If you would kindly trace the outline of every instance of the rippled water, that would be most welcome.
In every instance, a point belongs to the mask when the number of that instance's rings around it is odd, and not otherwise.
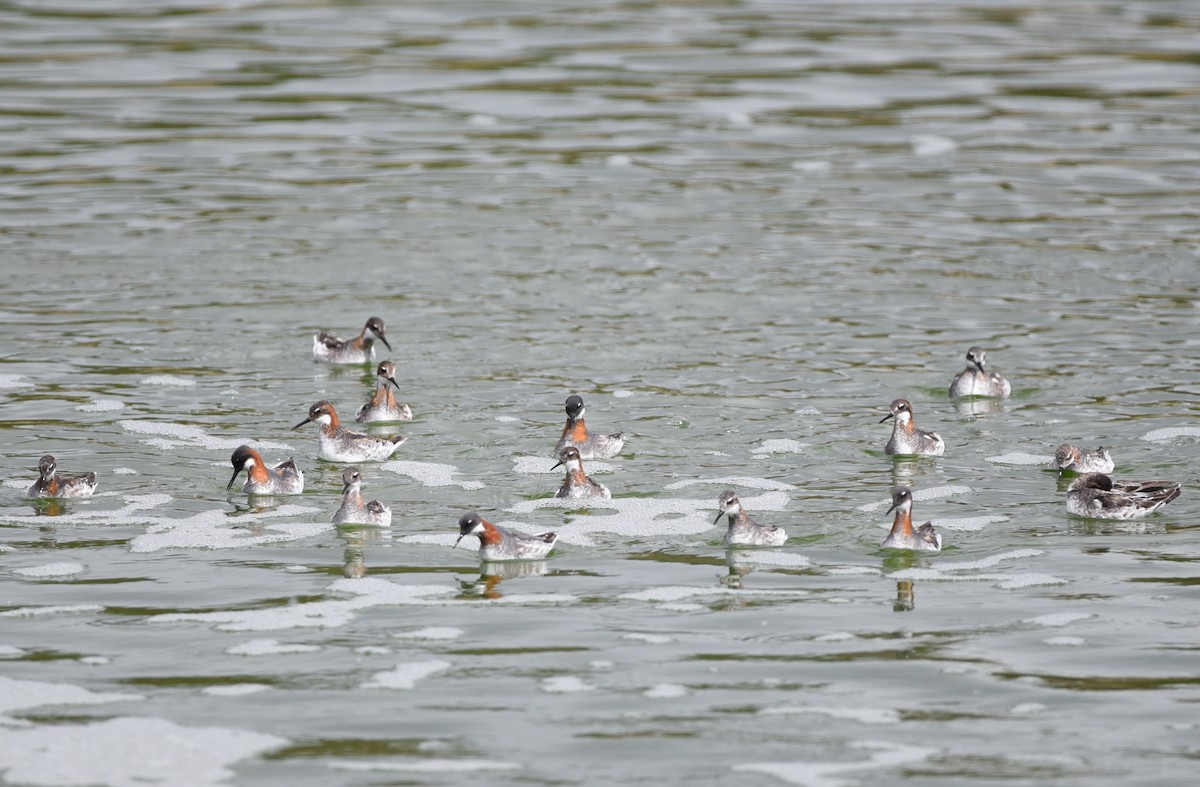
[[[0,66],[3,466],[0,518],[0,770],[10,783],[202,784],[557,783],[1184,783],[1195,771],[1197,497],[1200,136],[1200,17],[1192,3],[515,3],[127,2],[6,3]],[[315,366],[308,336],[319,329],[351,334],[373,313],[386,319],[404,396],[417,414],[396,462],[364,466],[365,492],[393,508],[391,531],[332,527],[341,467],[317,461],[312,427],[290,432],[316,398],[330,398],[348,418],[373,388],[371,369]],[[1111,448],[1119,476],[1180,480],[1184,496],[1147,520],[1111,523],[1068,518],[1048,456],[1064,440]],[[548,470],[566,395],[579,392],[593,428],[632,434],[620,458],[588,466],[616,495],[606,507],[546,505],[561,478]],[[495,522],[561,533],[562,544],[544,564],[480,566],[472,550],[452,548],[458,515],[473,507]],[[293,454],[307,475],[307,493],[262,508],[225,491],[232,448],[250,440],[271,460]],[[783,549],[726,554],[713,519],[721,490],[736,487],[751,513],[792,533]],[[915,557],[880,550],[891,486],[916,489],[916,516],[943,528],[947,550]],[[896,462],[884,456],[886,403],[902,395],[948,444],[940,459]],[[63,472],[97,470],[101,488],[93,500],[32,506],[20,498],[42,453],[56,454]],[[944,389],[976,342],[1015,387],[1008,402],[950,404]]]

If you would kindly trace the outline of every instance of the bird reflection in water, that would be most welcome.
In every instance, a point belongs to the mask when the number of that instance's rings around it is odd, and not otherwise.
[[[903,612],[912,611],[915,607],[915,596],[914,585],[911,580],[898,580],[896,587],[896,598],[893,604],[893,610],[896,612]]]
[[[480,567],[480,577],[476,580],[460,580],[462,597],[479,598],[490,600],[502,598],[503,594],[498,589],[503,580],[546,575],[548,571],[547,561],[499,561],[495,562],[481,562]]]

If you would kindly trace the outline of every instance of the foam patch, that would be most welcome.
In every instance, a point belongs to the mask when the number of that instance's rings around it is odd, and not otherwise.
[[[615,513],[595,513],[585,516],[576,516],[563,526],[555,529],[564,543],[573,543],[573,539],[599,533],[648,538],[699,534],[718,530],[712,521],[717,510],[715,497],[711,500],[672,498],[618,498],[590,503],[586,501],[545,498],[520,502],[508,510],[517,513],[526,513],[543,508],[563,508],[576,509],[586,507],[592,510],[611,510]],[[770,492],[756,497],[741,497],[742,504],[753,517],[757,511],[782,511],[791,498],[780,492]],[[513,523],[513,529],[523,529],[520,525]],[[541,527],[535,532],[544,532],[547,528]]]
[[[286,739],[255,732],[214,727],[185,727],[163,719],[122,717],[89,724],[55,724],[11,731],[0,729],[0,767],[6,781],[16,784],[56,785],[183,785],[205,787],[228,784],[235,776],[229,765],[286,744]]]
[[[454,465],[412,461],[392,460],[381,465],[381,469],[411,478],[426,487],[456,486],[466,490],[475,490],[484,488],[484,483],[477,481],[460,481],[452,478],[459,471]]]
[[[192,387],[197,383],[193,378],[164,374],[162,375],[155,375],[144,378],[139,382],[140,385],[178,387]]]
[[[76,411],[87,412],[109,412],[119,410],[125,408],[125,403],[119,400],[109,399],[95,399],[83,404],[75,406]]]
[[[316,645],[285,643],[281,643],[273,639],[255,639],[226,649],[225,653],[230,655],[247,656],[272,656],[305,653],[320,651],[321,647]]]
[[[271,519],[317,513],[319,509],[293,504],[286,504],[271,509],[230,517],[223,508],[199,513],[183,519],[156,518],[143,534],[135,537],[129,542],[132,553],[146,553],[169,549],[189,548],[228,549],[305,539],[332,529],[334,525],[324,522],[270,522]],[[251,524],[259,526],[252,530],[244,527]]]
[[[867,760],[849,761],[843,760],[828,762],[802,761],[765,763],[754,763],[735,765],[730,769],[736,772],[756,772],[772,776],[790,784],[804,785],[808,787],[839,787],[847,783],[840,774],[882,768],[891,768],[921,762],[936,754],[938,750],[932,748],[873,741],[854,741],[849,744],[850,748],[871,751]]]
[[[729,476],[711,479],[695,479],[683,480],[669,484],[663,488],[670,490],[680,489],[700,484],[718,486],[725,488],[745,488],[780,491],[787,491],[795,489],[794,485],[772,480],[754,477]]]
[[[461,629],[450,627],[430,627],[410,631],[394,633],[392,637],[404,639],[440,641],[444,641],[456,639],[464,633]]]
[[[1050,455],[1040,455],[1017,452],[988,457],[985,457],[985,461],[998,464],[1022,466],[1043,466],[1048,465],[1053,461],[1054,457]]]
[[[202,693],[210,696],[231,697],[251,695],[271,690],[271,686],[265,684],[249,683],[242,683],[238,684],[216,685],[206,687],[202,689]]]
[[[632,632],[622,635],[622,639],[637,641],[653,644],[666,644],[676,641],[673,637],[667,635]]]
[[[969,487],[958,485],[945,485],[936,487],[912,490],[914,501],[932,500],[950,496],[968,494],[973,490]],[[890,497],[879,501],[858,506],[855,510],[867,512],[889,508],[892,502]]]
[[[520,474],[555,474],[559,476],[565,476],[564,471],[560,468],[554,468],[558,460],[554,458],[535,456],[518,456],[513,458],[513,471]],[[587,474],[601,474],[613,472],[614,466],[606,462],[597,460],[584,460],[584,466]]]
[[[59,578],[72,576],[85,572],[84,564],[69,562],[47,563],[39,566],[12,569],[13,573],[19,576],[36,579],[42,579]]]
[[[543,679],[541,684],[542,690],[551,693],[580,693],[592,691],[596,688],[575,676],[556,676]]]
[[[683,697],[688,695],[688,689],[683,685],[668,683],[661,683],[649,688],[643,692],[643,696],[654,699],[665,699]]]
[[[452,666],[449,662],[436,660],[399,664],[392,670],[375,673],[371,680],[363,683],[361,688],[384,688],[396,690],[408,690],[414,688],[417,681],[446,670]]]
[[[206,449],[232,451],[243,443],[262,451],[275,450],[279,451],[294,452],[294,448],[288,444],[257,440],[249,441],[242,439],[217,438],[209,435],[197,426],[160,421],[122,420],[117,423],[123,429],[134,434],[148,435],[155,439],[141,441],[167,451],[182,446],[198,446]],[[264,457],[270,464],[270,458]]]
[[[792,439],[770,439],[764,441],[758,446],[750,450],[753,455],[781,454],[801,454],[809,445]]]
[[[34,387],[34,383],[26,379],[24,375],[14,374],[0,374],[0,389],[8,389],[30,387]]]
[[[1153,442],[1164,442],[1182,437],[1193,438],[1200,437],[1200,427],[1174,427],[1172,428],[1163,428],[1154,430],[1142,436],[1142,440]]]
[[[98,613],[104,610],[104,606],[93,604],[76,604],[74,605],[58,605],[21,607],[0,612],[0,617],[16,617],[20,618],[33,617],[40,617],[53,615],[68,614]]]
[[[9,718],[5,714],[17,711],[46,706],[103,704],[113,702],[139,701],[144,699],[143,695],[116,693],[98,693],[69,684],[52,683],[30,680],[22,680],[0,676],[0,724],[24,726],[27,722]],[[0,762],[5,758],[4,749],[0,745]],[[6,780],[12,780],[12,773],[7,773]]]
[[[900,713],[892,709],[877,708],[829,707],[817,706],[782,706],[760,710],[760,715],[793,715],[806,714],[817,715],[835,719],[855,721],[864,724],[876,725],[895,724],[901,721]]]

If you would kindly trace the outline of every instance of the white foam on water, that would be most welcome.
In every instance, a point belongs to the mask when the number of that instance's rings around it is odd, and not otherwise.
[[[104,607],[96,604],[76,604],[74,605],[58,605],[21,607],[0,612],[0,617],[38,617],[63,614],[77,614],[103,612]]]
[[[456,486],[465,490],[475,490],[484,488],[484,483],[477,481],[464,481],[456,480],[452,477],[459,472],[455,466],[448,464],[400,460],[392,460],[381,465],[381,469],[411,478],[426,487]]]
[[[990,524],[1009,521],[1009,517],[1001,515],[982,515],[982,516],[958,518],[935,518],[930,520],[937,529],[941,530],[963,532],[976,532],[981,531]],[[890,528],[890,521],[883,526]]]
[[[339,579],[328,587],[329,592],[349,594],[350,598],[335,598],[256,610],[221,611],[202,613],[172,613],[153,616],[147,620],[159,623],[192,622],[210,623],[224,631],[272,631],[302,628],[334,628],[342,626],[354,619],[356,612],[370,607],[388,605],[425,605],[436,603],[430,599],[440,596],[455,596],[458,590],[444,586],[423,586],[401,585],[381,578],[366,577],[358,579]]]
[[[1011,550],[976,560],[968,561],[958,561],[938,563],[937,570],[942,571],[962,571],[977,570],[994,566],[1006,561],[1037,557],[1046,553],[1042,550],[1027,548]]]
[[[8,479],[3,482],[3,487],[14,489],[26,489],[37,479],[21,479]]]
[[[139,473],[136,469],[124,467],[117,467],[112,469],[111,473],[118,475],[135,475]]]
[[[887,708],[865,708],[814,706],[781,706],[759,710],[760,715],[787,715],[810,714],[874,725],[895,724],[901,721],[900,715],[896,710]]]
[[[1086,644],[1086,640],[1082,637],[1070,636],[1057,636],[1048,638],[1041,640],[1044,644],[1057,647],[1078,647]]]
[[[579,693],[593,691],[595,687],[585,682],[581,679],[575,676],[554,676],[542,680],[541,685],[542,690],[551,693]]]
[[[751,454],[757,455],[778,454],[801,454],[809,445],[792,439],[769,439],[764,441],[758,446],[751,449]]]
[[[649,688],[643,692],[643,696],[654,699],[665,699],[683,697],[688,695],[689,691],[685,686],[677,684],[667,683],[661,683]]]
[[[613,391],[612,396],[615,398],[628,398],[634,396],[634,392],[629,390],[620,389]]]
[[[59,562],[30,567],[12,569],[14,574],[24,577],[41,579],[73,576],[84,572],[85,568],[83,564],[71,562]]]
[[[632,632],[623,635],[621,639],[637,641],[653,644],[666,644],[676,641],[673,637],[667,635]]]
[[[554,458],[526,455],[513,457],[513,471],[522,474],[553,474],[564,477],[564,472],[561,468],[555,469],[554,466],[558,460]],[[588,475],[610,473],[614,471],[614,465],[602,461],[584,460],[584,467]]]
[[[733,772],[756,772],[772,776],[786,783],[811,787],[844,787],[848,782],[840,775],[853,772],[883,768],[890,768],[924,761],[937,753],[937,749],[878,741],[854,741],[849,745],[854,748],[871,750],[868,760],[823,762],[803,761],[741,764],[732,766]]]
[[[111,663],[111,659],[104,656],[84,656],[77,660],[81,663],[90,666],[102,666]]]
[[[71,684],[15,679],[0,675],[0,724],[23,726],[28,723],[5,716],[11,712],[46,706],[103,704],[111,702],[140,701],[144,699],[143,695],[118,693],[97,693]]]
[[[914,155],[921,157],[930,157],[948,154],[957,150],[959,146],[954,140],[937,135],[927,134],[929,135],[914,135],[910,140],[911,147]]]
[[[0,543],[0,553],[5,552],[12,552],[16,550],[13,547],[6,545]]]
[[[87,403],[82,404],[75,407],[76,411],[89,412],[107,412],[119,410],[125,408],[125,403],[119,400],[109,399],[94,399]]]
[[[273,688],[267,684],[249,683],[240,683],[238,684],[216,685],[206,687],[202,689],[202,694],[213,696],[233,697],[260,693],[265,691],[269,691]]]
[[[141,385],[179,387],[188,387],[195,386],[196,382],[194,378],[185,377],[174,375],[165,374],[161,375],[153,375],[142,379],[139,383]]]
[[[1036,466],[1049,465],[1053,460],[1053,456],[1049,455],[1040,455],[1018,452],[1014,452],[1001,455],[985,457],[985,461],[998,464],[1025,466]]]
[[[868,575],[882,573],[879,569],[874,567],[846,565],[848,566],[837,566],[828,568],[825,572],[831,575]]]
[[[324,764],[333,769],[363,772],[380,771],[384,772],[417,773],[465,773],[496,770],[516,770],[524,767],[518,763],[481,759],[396,759],[387,761],[335,760],[325,760]]]
[[[745,488],[780,491],[787,491],[795,489],[794,485],[768,479],[753,477],[731,476],[708,479],[694,479],[684,480],[668,484],[664,488],[670,490],[680,489],[696,485],[705,485],[720,486],[726,488]]]
[[[810,559],[797,553],[774,550],[750,549],[735,549],[730,559],[733,564],[790,567],[804,567],[813,564]]]
[[[1200,427],[1173,427],[1157,429],[1149,432],[1141,437],[1142,440],[1153,442],[1163,442],[1182,437],[1195,438],[1200,436]]]
[[[283,570],[293,573],[305,573],[313,571],[310,567],[302,565],[297,564],[295,565],[286,566]]]
[[[90,724],[53,724],[11,731],[0,730],[0,769],[9,783],[31,785],[111,785],[118,787],[153,785],[160,787],[206,787],[228,784],[236,774],[227,766],[287,743],[287,739],[256,732],[215,727],[186,727],[161,719],[145,717],[120,717]]]
[[[261,451],[281,451],[294,452],[294,448],[288,444],[268,441],[221,438],[213,437],[197,426],[163,421],[123,420],[117,423],[123,429],[131,433],[152,436],[152,440],[143,440],[142,442],[168,451],[181,446],[198,446],[206,449],[232,451],[244,443]],[[266,461],[273,461],[268,456]]]
[[[362,688],[383,688],[397,690],[409,690],[415,687],[417,681],[446,670],[453,666],[449,662],[437,660],[430,660],[398,664],[393,670],[375,673],[370,680],[362,684]]]
[[[362,646],[355,648],[355,652],[365,656],[386,655],[390,654],[392,652],[390,648],[379,646]]]
[[[229,655],[246,656],[269,656],[306,653],[320,651],[321,647],[316,645],[293,643],[282,643],[273,639],[255,639],[227,648],[224,652]]]
[[[820,174],[829,172],[832,167],[831,162],[817,160],[815,161],[810,160],[806,161],[793,161],[790,167],[794,170],[812,174]]]
[[[1062,627],[1077,622],[1090,619],[1096,617],[1096,615],[1087,613],[1063,612],[1058,613],[1052,613],[1022,620],[1021,622],[1034,625],[1046,627]]]
[[[215,549],[232,549],[264,544],[299,540],[311,537],[333,529],[333,524],[325,522],[270,522],[271,519],[318,513],[320,509],[292,504],[285,504],[274,508],[230,517],[223,508],[199,513],[183,519],[155,518],[143,534],[134,537],[130,542],[130,550],[134,553],[146,553],[169,549],[192,548]],[[244,526],[253,524],[258,526],[252,529]]]
[[[973,490],[969,487],[960,485],[946,485],[912,490],[914,501],[920,501],[937,499],[954,495],[968,494]],[[891,507],[892,502],[890,497],[882,500],[858,506],[855,510],[867,512]]]
[[[847,632],[832,632],[827,634],[821,635],[814,637],[814,641],[821,642],[844,642],[858,639],[857,635]]]
[[[798,589],[778,590],[759,589],[755,590],[720,587],[664,586],[618,595],[619,599],[654,602],[674,602],[689,598],[729,595],[763,597],[797,598],[809,595],[808,591]]]
[[[26,379],[24,375],[14,374],[0,374],[0,389],[7,389],[29,387],[34,387],[34,383]]]
[[[600,533],[649,538],[700,534],[718,529],[713,520],[716,510],[716,503],[715,499],[653,498],[619,498],[594,502],[545,498],[518,502],[509,511],[524,514],[540,508],[583,508],[610,511],[614,513],[592,513],[586,516],[577,516],[556,531],[564,542],[576,543],[574,539]],[[779,511],[785,508],[791,498],[780,492],[771,492],[754,497],[741,497],[742,503],[752,514],[757,511]],[[539,528],[536,532],[543,532],[546,528]],[[524,529],[514,524],[515,529]]]
[[[630,167],[633,163],[633,158],[626,154],[611,154],[606,158],[605,162],[607,166],[620,168],[623,167]]]
[[[0,645],[0,659],[5,659],[18,658],[24,655],[25,651],[22,649],[14,646],[6,645]]]
[[[545,594],[508,594],[496,599],[478,599],[476,603],[503,604],[514,604],[518,605],[529,604],[551,604],[555,605],[576,603],[579,599],[575,596],[566,594],[543,593]]]
[[[665,611],[688,613],[693,612],[705,612],[709,609],[703,605],[694,603],[688,603],[677,602],[673,603],[666,603],[658,605],[657,609]]]
[[[506,423],[517,422],[521,419],[513,416],[504,415],[499,415],[494,417],[496,421]]]
[[[1015,705],[1010,711],[1013,715],[1037,715],[1042,713],[1048,708],[1044,704],[1036,702],[1028,702]]]
[[[410,631],[398,632],[391,635],[396,638],[405,639],[437,641],[443,641],[456,639],[464,634],[463,630],[452,627],[428,627]]]

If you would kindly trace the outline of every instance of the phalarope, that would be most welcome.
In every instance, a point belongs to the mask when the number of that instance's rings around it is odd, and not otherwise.
[[[377,317],[370,317],[361,332],[354,338],[345,340],[324,332],[316,333],[313,338],[313,355],[315,360],[339,364],[370,363],[375,357],[373,344],[376,337],[390,350],[392,349],[384,334],[384,321]]]
[[[1067,490],[1066,507],[1069,513],[1084,517],[1103,519],[1132,519],[1146,516],[1179,497],[1181,488],[1179,483],[1163,481],[1115,481],[1105,474],[1094,472],[1081,475],[1071,483]]]
[[[587,498],[610,499],[611,494],[607,487],[595,481],[585,474],[582,463],[580,452],[575,446],[568,445],[559,451],[559,461],[551,470],[565,465],[566,471],[564,482],[555,495],[556,498],[563,498],[580,499]]]
[[[913,501],[912,493],[908,488],[900,487],[892,491],[892,505],[887,512],[896,511],[891,531],[882,543],[882,547],[923,551],[940,551],[942,546],[942,537],[934,528],[931,522],[926,522],[914,531],[911,512]]]
[[[391,523],[391,510],[377,500],[372,500],[364,504],[361,492],[361,475],[358,468],[352,466],[344,469],[342,474],[343,486],[343,499],[340,507],[334,514],[331,521],[336,524],[344,524],[348,523],[389,527]]]
[[[759,524],[747,514],[741,504],[736,492],[728,490],[720,494],[717,500],[719,512],[713,524],[718,523],[722,516],[728,516],[728,528],[721,544],[730,546],[737,545],[782,546],[787,540],[786,530],[778,526]]]
[[[399,386],[395,379],[396,367],[391,361],[383,361],[378,366],[376,372],[376,390],[371,400],[364,404],[357,410],[355,421],[362,423],[398,421],[412,421],[412,411],[408,405],[398,403],[389,383],[399,391]]]
[[[565,405],[567,420],[561,436],[554,449],[555,456],[558,456],[563,448],[570,445],[576,447],[584,459],[606,459],[616,457],[622,449],[626,436],[624,432],[605,435],[589,432],[584,419],[585,407],[582,398],[578,395],[572,395],[567,398]]]
[[[916,455],[939,456],[944,454],[945,445],[942,439],[937,433],[921,430],[914,425],[912,405],[906,399],[897,399],[890,403],[890,413],[881,419],[880,423],[893,418],[895,419],[891,436],[885,446],[885,453],[891,455]]]
[[[1083,449],[1065,442],[1056,449],[1055,456],[1052,467],[1058,470],[1060,475],[1068,471],[1079,474],[1090,473],[1109,473],[1113,471],[1115,464],[1108,451],[1102,447],[1092,450]]]
[[[322,400],[313,404],[309,409],[307,418],[291,429],[295,430],[315,420],[319,425],[319,444],[318,457],[327,461],[342,462],[382,461],[387,459],[407,440],[402,435],[379,437],[351,431],[341,426],[336,412],[330,402]]]
[[[985,371],[986,353],[982,347],[972,345],[966,353],[968,365],[954,377],[949,388],[949,397],[977,396],[1001,398],[1007,398],[1011,392],[1011,384],[995,372]]]
[[[97,486],[97,473],[91,472],[76,476],[58,476],[56,472],[56,459],[51,455],[45,455],[40,458],[38,469],[40,477],[25,491],[28,498],[74,498],[92,496]]]
[[[258,451],[246,445],[241,445],[235,450],[230,459],[234,472],[227,486],[227,490],[231,488],[241,472],[245,469],[247,477],[242,487],[242,491],[252,494],[263,495],[290,495],[303,493],[304,481],[303,474],[297,467],[293,459],[289,458],[272,467],[267,465]]]
[[[531,560],[543,558],[554,548],[558,537],[556,533],[550,532],[534,535],[509,530],[493,524],[484,519],[474,510],[461,516],[459,520],[460,535],[455,546],[467,535],[476,535],[480,541],[479,554],[481,559],[489,561],[524,560]]]

